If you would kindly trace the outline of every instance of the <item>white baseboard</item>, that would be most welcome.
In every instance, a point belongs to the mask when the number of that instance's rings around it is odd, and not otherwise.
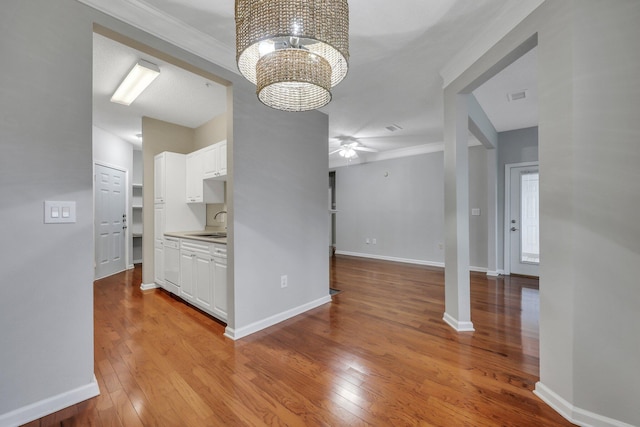
[[[230,328],[229,326],[226,327],[224,335],[230,339],[237,340],[244,337],[269,327],[322,305],[331,302],[331,297],[329,295],[302,305],[259,321],[237,329]]]
[[[540,382],[537,382],[533,393],[557,412],[569,421],[580,426],[587,427],[634,427],[633,425],[588,411],[575,406],[557,394]]]
[[[158,288],[160,287],[159,285],[155,283],[150,283],[152,284],[141,284],[140,289],[144,291]]]
[[[366,258],[397,262],[421,265],[443,268],[446,266],[443,262],[422,260],[405,258],[395,257],[373,254],[352,252],[348,251],[336,250],[335,254]],[[483,267],[470,266],[468,270],[475,272],[487,272],[487,268]]]
[[[81,402],[94,397],[101,393],[96,378],[94,374],[92,381],[88,384],[77,388],[42,400],[1,415],[0,416],[0,426],[18,426],[35,420]]]
[[[336,250],[336,254],[343,255],[366,258],[397,262],[421,265],[444,268],[444,262],[439,262],[422,260],[394,257],[381,255],[362,253],[352,252],[348,251]]]
[[[459,321],[452,316],[445,312],[443,319],[448,325],[458,332],[471,332],[475,331],[472,321]]]
[[[135,269],[133,268],[135,267],[134,264],[130,264],[127,266],[127,270]]]

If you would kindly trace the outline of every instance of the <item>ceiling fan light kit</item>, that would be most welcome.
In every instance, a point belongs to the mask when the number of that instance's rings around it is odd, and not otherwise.
[[[331,101],[331,88],[341,82],[347,74],[349,54],[348,30],[349,26],[349,12],[347,0],[235,0],[236,37],[236,58],[239,71],[251,82],[256,85],[258,99],[267,106],[284,111],[305,111],[320,108]]]

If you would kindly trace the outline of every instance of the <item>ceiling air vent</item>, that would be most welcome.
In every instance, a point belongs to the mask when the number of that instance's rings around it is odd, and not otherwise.
[[[402,129],[402,127],[396,124],[393,124],[386,127],[384,128],[386,129],[390,132],[394,132]]]
[[[527,96],[527,90],[521,90],[523,91],[519,91],[508,94],[507,97],[509,102],[525,99]]]

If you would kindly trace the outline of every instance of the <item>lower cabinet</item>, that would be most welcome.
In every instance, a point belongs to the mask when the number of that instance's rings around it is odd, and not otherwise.
[[[223,245],[209,244],[202,242],[185,239],[181,239],[180,252],[180,297],[190,303],[224,321],[227,321],[226,247]],[[224,254],[224,263],[221,263],[218,255],[222,250]]]
[[[213,261],[214,267],[213,278],[213,300],[212,309],[214,314],[221,318],[227,319],[227,257],[226,259],[227,253],[226,246],[218,245],[214,245],[213,252]]]
[[[154,282],[160,286],[164,287],[165,283],[164,272],[164,248],[162,239],[154,239]]]

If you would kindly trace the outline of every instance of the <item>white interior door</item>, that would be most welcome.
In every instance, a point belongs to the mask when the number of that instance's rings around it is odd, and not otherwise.
[[[508,203],[508,213],[506,217],[509,248],[508,254],[510,273],[534,276],[539,276],[539,262],[540,258],[539,243],[539,176],[538,165],[533,166],[524,166],[510,167]]]
[[[96,258],[95,277],[101,278],[126,270],[125,243],[127,222],[126,211],[126,199],[125,172],[119,170],[96,164],[95,169],[95,254]]]

